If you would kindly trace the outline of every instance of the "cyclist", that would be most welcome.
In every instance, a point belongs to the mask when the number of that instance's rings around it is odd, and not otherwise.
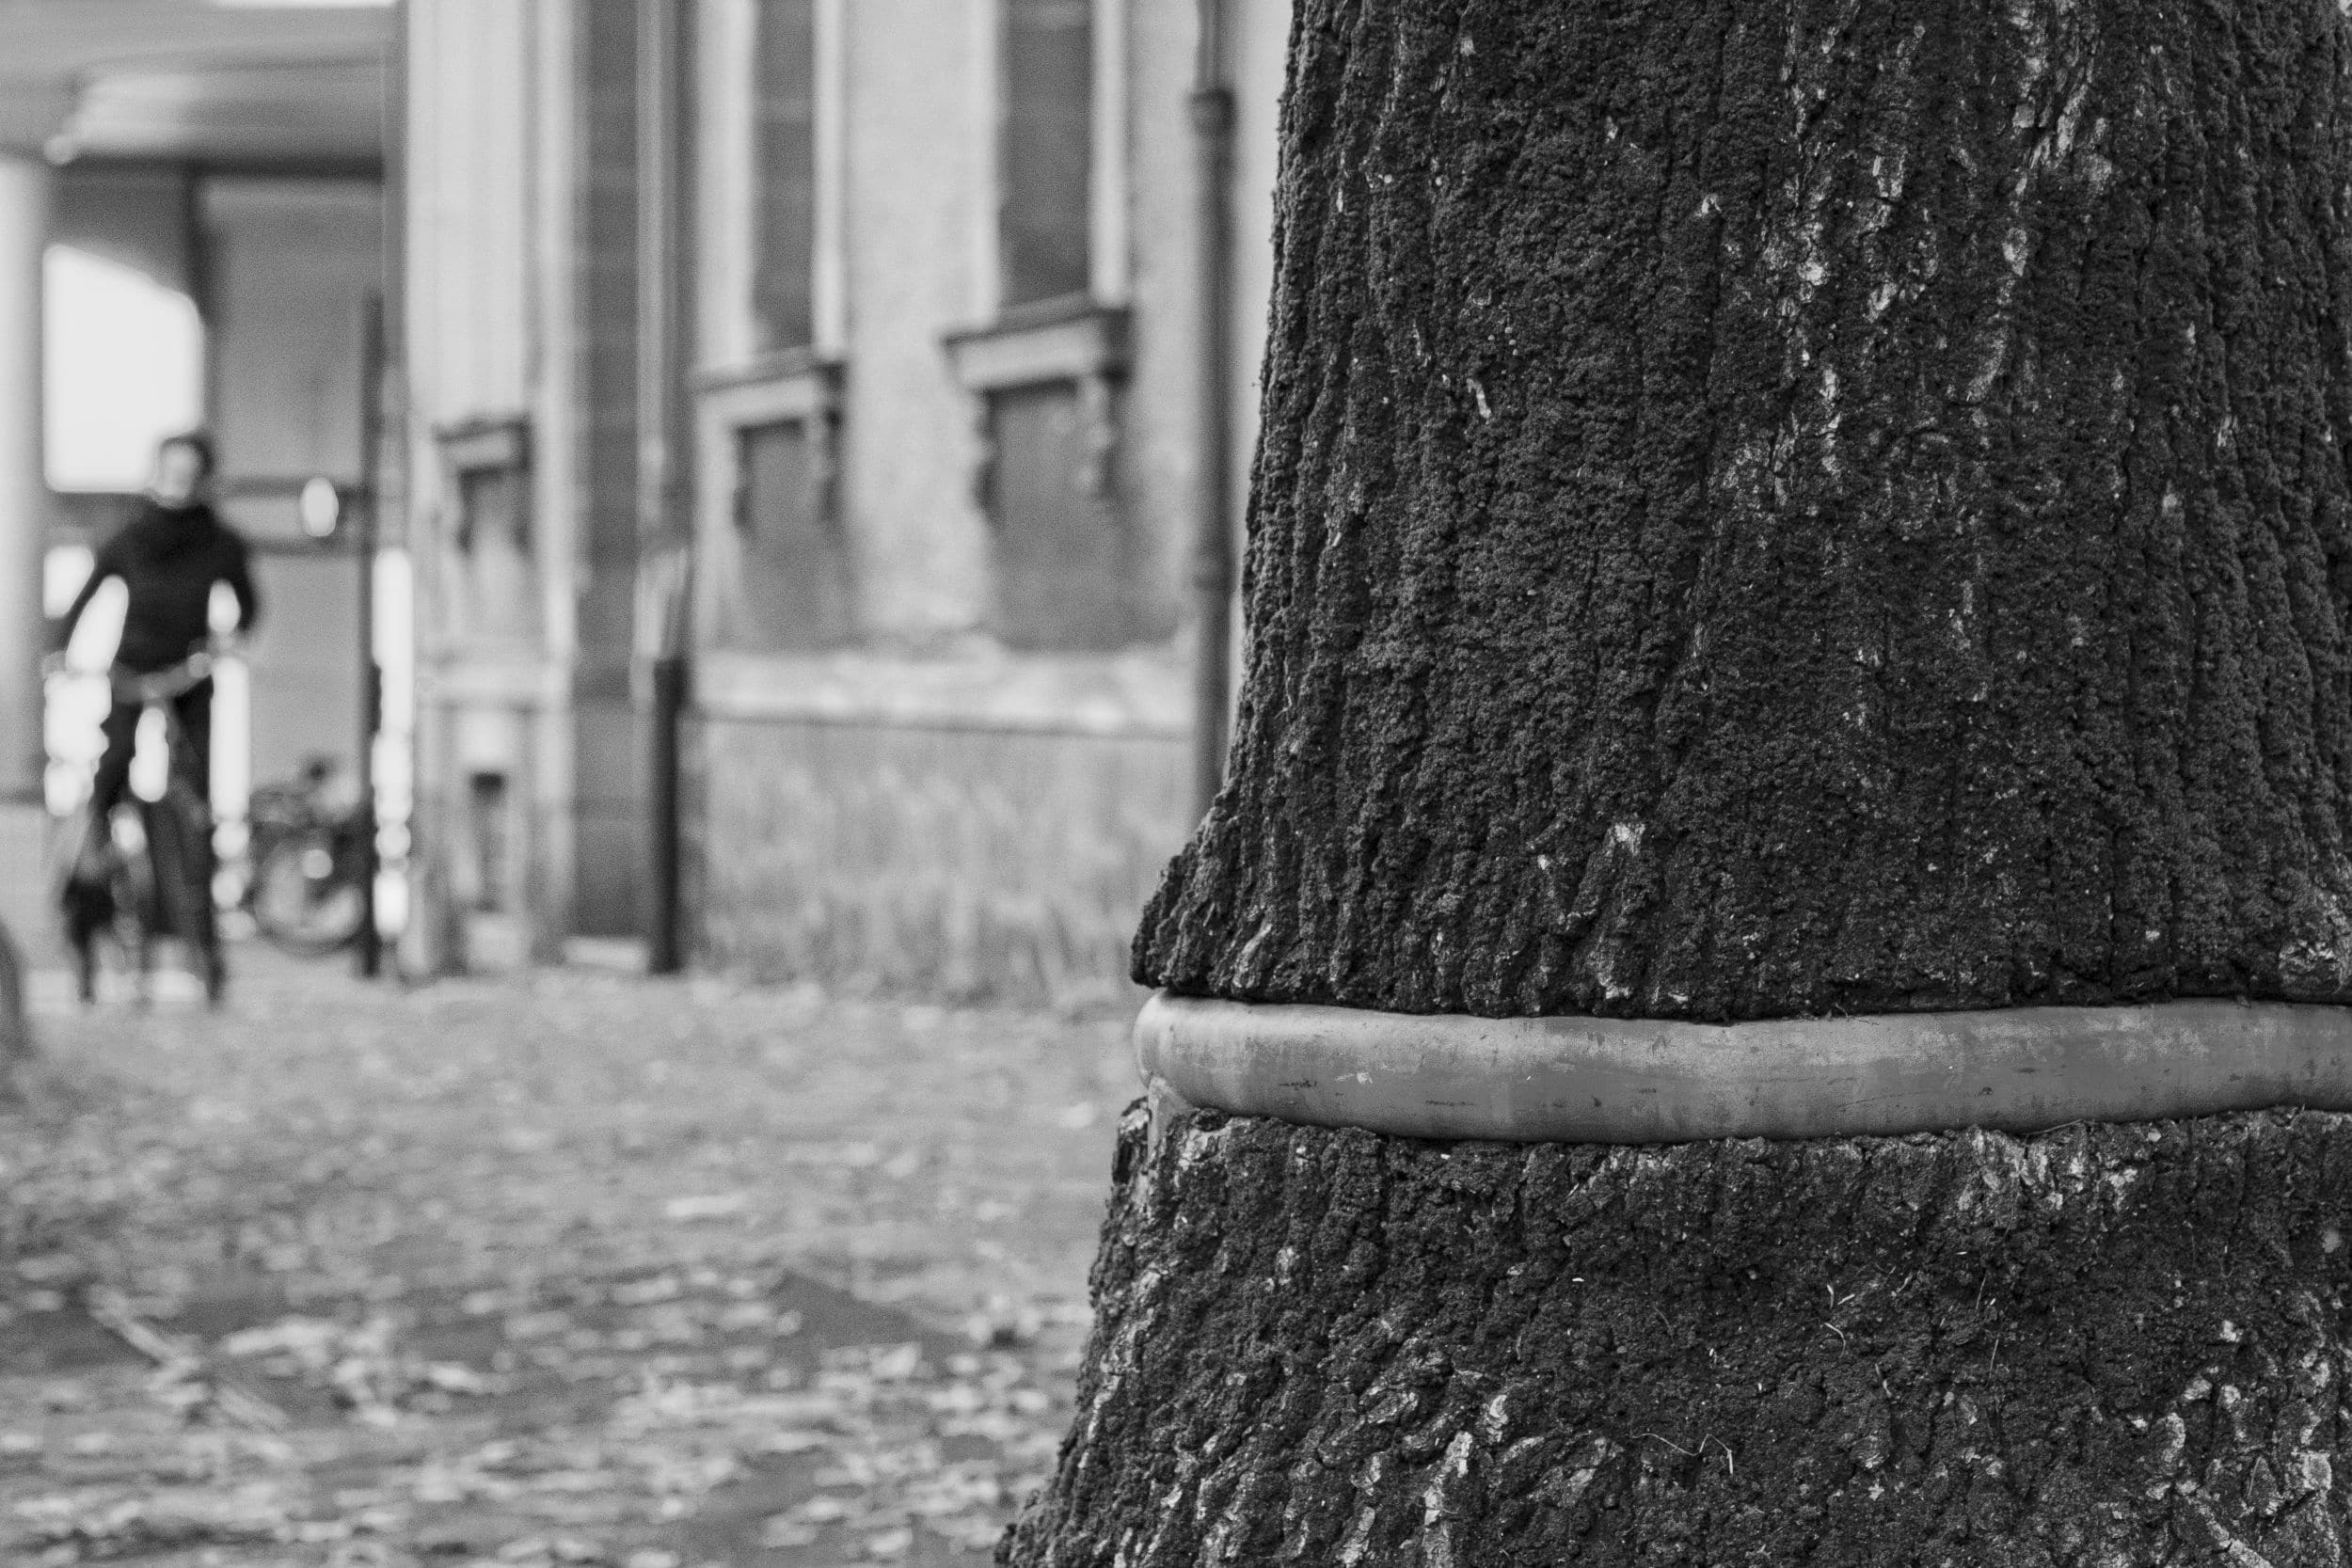
[[[212,819],[204,807],[212,783],[212,689],[207,657],[212,637],[212,590],[225,584],[237,604],[237,626],[250,631],[262,610],[246,545],[204,501],[215,463],[211,438],[192,433],[167,437],[155,452],[155,474],[138,514],[102,546],[56,638],[61,655],[103,584],[120,579],[126,599],[113,677],[116,698],[103,724],[106,742],[89,794],[89,830],[60,889],[67,932],[83,976],[83,999],[97,999],[97,936],[121,911],[105,851],[139,740],[139,717],[149,700],[169,703],[172,784],[163,820],[151,820],[151,854],[164,902],[140,915],[193,944],[207,995],[217,1003],[227,978],[212,912]],[[138,964],[147,969],[143,932]]]
[[[57,628],[56,646],[61,653],[99,588],[109,578],[122,581],[128,605],[115,660],[119,672],[150,675],[183,661],[206,646],[211,635],[210,606],[214,586],[226,583],[236,600],[240,629],[249,633],[258,623],[261,606],[252,578],[249,546],[238,533],[218,518],[206,499],[217,460],[210,436],[195,432],[167,436],[159,447],[149,491],[134,518],[99,547],[87,578]],[[118,693],[103,726],[104,748],[94,776],[88,820],[103,825],[122,799],[133,759],[141,705]],[[173,701],[187,754],[170,759],[201,799],[209,799],[209,754],[213,683],[207,677]]]

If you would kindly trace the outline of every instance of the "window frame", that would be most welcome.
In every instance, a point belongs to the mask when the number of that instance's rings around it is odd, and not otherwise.
[[[739,521],[747,476],[741,455],[745,432],[768,425],[804,422],[819,523],[840,526],[839,445],[842,368],[838,360],[805,352],[771,356],[738,371],[702,371],[693,375],[696,479],[696,571],[693,578],[692,623],[698,646],[710,649],[719,628],[734,626],[738,616],[729,595],[741,592],[744,536]],[[851,539],[852,593],[856,574]]]
[[[443,599],[455,611],[454,641],[467,644],[540,648],[547,634],[548,579],[537,511],[532,420],[525,414],[478,417],[443,425],[434,431],[442,468],[438,569],[451,591]],[[512,547],[526,589],[516,624],[490,630],[478,599],[478,574],[486,540],[472,509],[476,494],[472,483],[487,476],[504,476],[513,482]]]

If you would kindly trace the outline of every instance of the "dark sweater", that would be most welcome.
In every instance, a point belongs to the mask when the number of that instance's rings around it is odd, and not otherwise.
[[[56,640],[63,648],[100,586],[110,578],[121,579],[128,593],[127,611],[115,663],[135,673],[161,670],[188,657],[209,638],[208,604],[214,584],[226,583],[236,596],[241,629],[249,632],[259,624],[260,601],[251,577],[249,550],[245,541],[202,503],[169,510],[151,500],[143,502],[136,515],[98,548],[91,573],[64,617]]]

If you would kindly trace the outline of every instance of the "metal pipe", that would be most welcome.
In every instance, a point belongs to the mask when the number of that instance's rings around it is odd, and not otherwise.
[[[686,964],[683,933],[683,822],[681,731],[688,689],[684,659],[667,656],[654,660],[649,668],[647,815],[656,827],[647,871],[649,922],[646,963],[648,974],[679,974]]]
[[[678,0],[638,0],[638,268],[639,624],[634,629],[643,677],[638,688],[644,726],[645,893],[643,912],[647,969],[652,974],[674,974],[684,966],[682,752],[680,734],[690,684],[685,621],[691,558],[689,442],[684,404],[690,323],[685,245],[690,212],[691,11]]]
[[[358,719],[356,759],[357,805],[365,832],[359,856],[361,918],[356,938],[355,970],[361,978],[375,978],[381,970],[381,940],[377,923],[376,887],[380,826],[375,789],[374,746],[381,724],[382,673],[375,650],[375,571],[379,534],[378,509],[382,489],[381,433],[382,389],[386,360],[384,301],[379,294],[368,300],[364,321],[360,420],[361,486],[357,508],[354,544],[358,569],[357,637],[359,664]]]
[[[1232,313],[1231,190],[1235,107],[1225,71],[1226,23],[1223,0],[1199,0],[1199,41],[1195,86],[1189,101],[1198,158],[1197,198],[1200,319],[1199,332],[1199,475],[1191,583],[1197,602],[1193,705],[1193,802],[1196,820],[1204,817],[1224,780],[1230,729],[1232,609],[1234,582],[1232,424]]]
[[[637,516],[641,546],[657,549],[679,532],[680,452],[675,442],[684,357],[679,351],[684,329],[680,218],[685,142],[682,119],[688,97],[682,81],[686,8],[676,0],[638,0],[636,39],[638,367],[637,400],[638,489]]]
[[[409,547],[405,356],[409,170],[411,0],[395,0],[390,16],[390,40],[386,63],[383,124],[383,292],[375,316],[379,359],[371,386],[376,399],[371,485],[367,499],[370,542],[380,551],[388,535],[398,549]],[[406,848],[394,862],[405,881],[401,942],[421,927],[421,860],[417,847],[420,816],[431,793],[417,766],[419,742],[413,706],[405,736],[413,782],[405,823]],[[382,829],[380,814],[369,849],[368,928],[374,933],[379,911],[375,903]],[[374,730],[383,729],[382,669],[373,661],[364,697],[372,706]],[[411,624],[395,634],[405,643],[411,670],[418,640],[410,606]],[[375,556],[370,556],[366,589],[372,622]],[[376,963],[382,962],[380,934],[367,939],[377,943]],[[399,972],[401,954],[395,948],[394,969]]]
[[[379,387],[384,436],[390,440],[395,467],[405,461],[405,368],[407,313],[408,153],[411,17],[409,0],[394,0],[387,61],[383,116],[383,302],[379,319],[387,385]],[[401,546],[407,544],[405,525],[395,536]],[[405,475],[400,475],[401,494],[405,495]]]

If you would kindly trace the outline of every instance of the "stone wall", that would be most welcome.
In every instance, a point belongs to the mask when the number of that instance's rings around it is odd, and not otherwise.
[[[856,721],[705,719],[690,750],[698,773],[693,784],[699,960],[710,966],[764,979],[811,979],[831,986],[960,999],[1043,1002],[1125,998],[1128,942],[1136,912],[1184,832],[1185,744],[1182,737],[911,725]]]

